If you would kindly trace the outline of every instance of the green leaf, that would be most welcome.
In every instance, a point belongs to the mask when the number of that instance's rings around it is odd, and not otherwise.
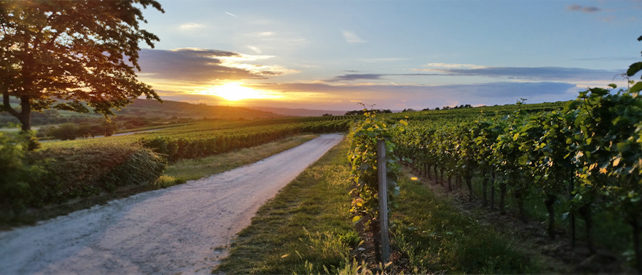
[[[634,93],[639,93],[642,89],[642,81],[638,82],[629,89],[629,92],[636,94]]]
[[[354,216],[352,219],[353,224],[355,224],[362,220],[364,218],[361,216]]]
[[[617,85],[612,83],[610,84],[608,84],[608,86],[614,89],[617,88]]]
[[[642,62],[639,62],[632,64],[627,71],[627,76],[629,76],[629,77],[634,75],[641,70],[642,70]]]

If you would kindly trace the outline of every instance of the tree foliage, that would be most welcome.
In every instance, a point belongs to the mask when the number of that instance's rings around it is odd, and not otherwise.
[[[43,1],[32,0],[16,1],[0,1],[0,91],[3,97],[1,108],[19,119],[25,131],[30,129],[30,115],[32,111],[41,111],[51,108],[87,113],[90,107],[95,112],[107,116],[114,115],[110,108],[120,109],[139,96],[144,95],[149,99],[160,99],[152,87],[137,80],[135,70],[141,70],[138,62],[139,42],[143,41],[152,48],[154,41],[160,41],[157,36],[139,27],[139,22],[146,22],[141,11],[135,4],[139,4],[144,8],[150,6],[162,12],[161,5],[154,0],[123,0],[105,1],[83,0],[67,1],[63,0]],[[20,108],[12,107],[9,102],[10,97],[20,98]]]

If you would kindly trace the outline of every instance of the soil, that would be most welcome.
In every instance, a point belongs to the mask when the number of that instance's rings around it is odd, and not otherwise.
[[[509,212],[505,215],[500,215],[497,204],[498,198],[496,196],[495,208],[492,212],[489,206],[483,206],[481,198],[475,198],[470,203],[468,199],[468,191],[464,184],[456,185],[453,177],[453,192],[447,192],[447,188],[438,184],[434,178],[430,179],[421,176],[419,172],[413,171],[411,167],[405,166],[404,171],[408,176],[417,177],[429,187],[437,196],[449,197],[455,206],[465,213],[476,219],[481,223],[491,226],[496,230],[513,239],[513,243],[519,244],[520,248],[540,261],[544,274],[556,273],[575,274],[579,273],[638,274],[635,270],[626,265],[625,259],[612,251],[598,246],[595,255],[591,255],[585,243],[577,240],[575,250],[570,245],[570,233],[560,229],[556,231],[556,239],[551,239],[548,235],[545,225],[538,221],[530,220],[522,221],[517,212]]]
[[[300,173],[343,139],[341,134],[322,135],[304,144],[247,166],[173,187],[139,194],[38,223],[36,226],[18,228],[5,232],[0,232],[0,274],[121,274],[158,273],[162,274],[193,273],[209,274],[220,258],[226,254],[224,249],[236,233],[248,225],[259,207],[295,178]]]

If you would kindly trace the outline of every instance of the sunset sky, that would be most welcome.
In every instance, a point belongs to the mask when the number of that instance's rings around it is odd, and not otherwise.
[[[144,10],[148,23],[142,27],[161,37],[154,49],[144,48],[140,54],[140,79],[154,87],[163,99],[215,105],[276,107],[333,110],[350,110],[359,108],[357,101],[378,108],[398,110],[406,108],[420,109],[464,104],[487,105],[514,103],[521,98],[527,98],[527,103],[548,102],[573,99],[579,90],[614,83],[621,87],[627,85],[621,76],[631,63],[641,60],[642,43],[636,40],[642,33],[642,1],[384,1],[258,1],[160,0],[165,14],[152,9]]]

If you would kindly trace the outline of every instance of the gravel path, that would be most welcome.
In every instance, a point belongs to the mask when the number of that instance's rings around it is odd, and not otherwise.
[[[343,139],[341,134],[328,134],[281,153],[244,167],[170,188],[143,193],[40,223],[35,226],[22,228],[0,233],[0,274],[144,274],[209,273],[218,262],[214,248],[226,245],[236,233],[250,224],[250,219],[263,204],[305,169]]]

